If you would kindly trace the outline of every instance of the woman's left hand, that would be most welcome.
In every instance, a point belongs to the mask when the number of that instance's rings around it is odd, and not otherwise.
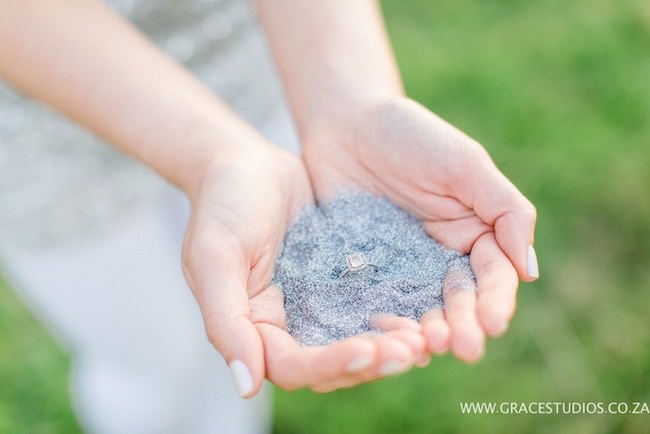
[[[191,286],[203,314],[208,337],[231,367],[240,395],[250,398],[259,391],[264,378],[285,389],[308,387],[320,392],[349,387],[403,371],[427,358],[420,325],[414,321],[380,321],[375,325],[387,332],[380,335],[370,334],[355,336],[324,346],[301,346],[287,331],[282,290],[271,283],[273,267],[287,227],[300,209],[312,201],[312,192],[303,162],[296,156],[268,144],[239,143],[226,156],[219,158],[204,171],[197,170],[201,182],[192,196],[192,212],[183,248],[183,267],[187,282]]]
[[[433,310],[424,315],[421,321],[429,352],[441,354],[450,349],[455,356],[467,362],[477,361],[483,356],[486,336],[498,336],[506,331],[515,309],[518,280],[531,281],[539,277],[533,243],[536,209],[496,167],[482,146],[422,106],[406,98],[396,98],[369,104],[337,122],[304,139],[304,157],[318,200],[328,199],[340,189],[362,189],[387,197],[422,220],[422,224],[430,236],[445,245],[470,255],[471,264],[476,276],[477,291],[461,290],[474,283],[448,278],[443,288],[444,310]]]

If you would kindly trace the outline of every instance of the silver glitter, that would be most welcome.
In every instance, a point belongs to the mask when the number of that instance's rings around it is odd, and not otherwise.
[[[469,257],[443,246],[428,236],[418,220],[388,200],[363,193],[343,192],[329,202],[320,206],[307,206],[288,230],[281,253],[277,261],[273,280],[284,292],[288,332],[304,345],[322,345],[354,335],[374,330],[368,322],[372,314],[387,313],[417,319],[433,307],[443,307],[442,292],[443,282],[449,273],[460,273],[473,283],[474,276],[469,263]],[[369,262],[376,265],[376,270],[365,270],[339,278],[347,266],[346,259],[356,252],[363,253]]]

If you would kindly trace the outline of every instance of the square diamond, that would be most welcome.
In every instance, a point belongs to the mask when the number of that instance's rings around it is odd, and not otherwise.
[[[368,264],[366,257],[363,253],[358,252],[352,254],[347,257],[348,264],[351,271],[359,270],[365,268]]]

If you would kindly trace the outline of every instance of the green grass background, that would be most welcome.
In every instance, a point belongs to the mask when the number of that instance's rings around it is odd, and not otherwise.
[[[465,366],[448,356],[432,360],[430,366],[399,377],[326,395],[304,391],[276,393],[274,431],[281,434],[322,433],[431,433],[435,432],[650,433],[650,415],[461,415],[460,401],[503,402],[561,401],[566,402],[650,402],[650,3],[646,0],[454,0],[426,1],[384,0],[382,6],[409,94],[483,143],[501,168],[539,209],[536,245],[542,279],[520,287],[518,311],[507,335],[489,343],[485,359],[477,365]],[[69,360],[21,306],[6,285],[0,284],[0,433],[69,433],[78,431],[67,400],[66,371]]]

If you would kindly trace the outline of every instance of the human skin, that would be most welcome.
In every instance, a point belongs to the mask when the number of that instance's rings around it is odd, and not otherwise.
[[[224,105],[190,73],[168,58],[138,31],[99,0],[7,0],[0,3],[0,76],[19,90],[46,103],[150,167],[183,190],[191,202],[192,211],[183,246],[182,269],[203,314],[208,337],[231,366],[239,392],[244,397],[253,397],[265,378],[286,389],[308,386],[321,392],[354,385],[400,372],[426,360],[426,344],[419,324],[400,318],[376,318],[386,334],[357,336],[325,347],[300,347],[285,331],[283,300],[279,289],[270,285],[273,264],[288,224],[300,208],[314,199],[306,168],[299,158],[271,144]]]
[[[449,350],[462,361],[475,362],[484,354],[486,336],[498,336],[505,332],[515,311],[518,280],[531,281],[538,277],[537,261],[533,247],[536,212],[533,206],[497,168],[481,145],[427,109],[406,97],[376,1],[371,0],[306,2],[299,0],[256,0],[262,21],[267,33],[291,104],[303,145],[303,154],[317,199],[326,200],[341,189],[364,189],[389,198],[421,219],[424,227],[432,237],[448,246],[469,254],[477,280],[477,292],[458,290],[473,284],[454,275],[446,281],[443,291],[445,308],[427,312],[421,322],[429,353],[442,354]]]

